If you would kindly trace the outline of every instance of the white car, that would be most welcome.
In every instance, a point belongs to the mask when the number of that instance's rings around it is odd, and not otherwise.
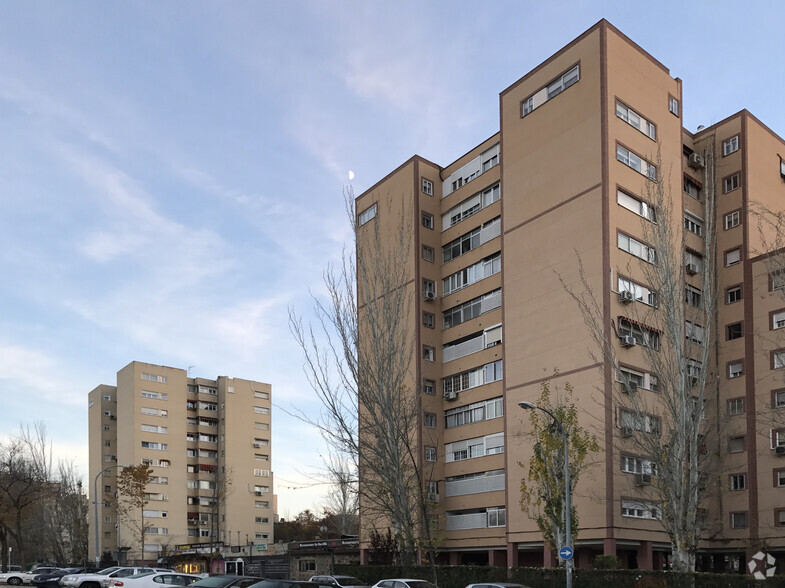
[[[109,580],[109,588],[119,587],[126,588],[163,588],[166,586],[187,586],[198,580],[203,578],[198,575],[179,573],[169,571],[167,572],[145,572],[122,578],[117,578]]]
[[[373,588],[437,588],[434,584],[428,581],[420,579],[384,579],[374,584]]]
[[[160,568],[144,567],[127,567],[113,566],[94,573],[83,573],[64,576],[60,581],[60,586],[67,588],[107,588],[111,579],[117,579],[126,577],[144,572],[167,571],[172,571]]]
[[[0,574],[0,582],[6,583],[12,585],[30,584],[34,576],[49,573],[60,568],[48,567],[40,567],[35,570],[27,572],[17,571]]]

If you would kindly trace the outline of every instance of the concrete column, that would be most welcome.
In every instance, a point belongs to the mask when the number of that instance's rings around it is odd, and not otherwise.
[[[363,565],[367,565],[368,563],[368,550],[366,549],[360,549],[360,564]]]
[[[616,538],[605,538],[603,541],[603,555],[617,555],[616,550]]]
[[[558,566],[556,559],[556,553],[548,548],[547,546],[543,546],[543,567],[548,568],[554,568]]]
[[[449,553],[450,565],[452,566],[456,566],[460,565],[460,553],[458,552],[451,552]]]
[[[507,543],[507,567],[519,567],[519,555],[516,543]]]
[[[649,541],[641,541],[640,547],[638,549],[638,554],[637,558],[638,564],[638,568],[644,570],[653,570],[653,552],[652,543]]]

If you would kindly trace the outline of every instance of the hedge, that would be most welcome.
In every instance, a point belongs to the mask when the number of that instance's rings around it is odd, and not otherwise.
[[[785,588],[785,576],[780,575],[763,581],[756,580],[750,575],[735,574],[683,573],[665,571],[593,569],[575,569],[573,588],[681,588]],[[512,568],[485,566],[437,566],[438,588],[464,588],[467,584],[489,582],[511,582],[534,588],[565,588],[565,574],[562,568]],[[419,578],[433,582],[431,568],[427,566],[335,565],[336,573],[357,576],[369,585],[386,578]]]

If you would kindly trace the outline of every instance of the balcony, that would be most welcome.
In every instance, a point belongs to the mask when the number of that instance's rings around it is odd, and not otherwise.
[[[446,530],[449,531],[488,528],[488,517],[487,513],[483,512],[481,513],[477,513],[458,515],[447,515],[446,520]]]
[[[505,473],[491,476],[483,476],[461,480],[451,481],[445,482],[445,495],[448,497],[496,491],[503,491],[505,488]]]

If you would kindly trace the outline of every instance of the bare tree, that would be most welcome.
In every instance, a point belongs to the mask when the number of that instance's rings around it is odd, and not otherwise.
[[[152,477],[152,468],[144,463],[139,465],[123,467],[117,480],[117,490],[118,494],[117,507],[118,516],[133,530],[139,543],[140,561],[144,561],[145,557],[144,547],[146,534],[149,527],[145,521],[145,508],[148,503],[146,488]]]
[[[534,454],[529,460],[527,476],[521,482],[521,508],[537,525],[551,551],[557,551],[561,546],[574,544],[579,530],[579,521],[575,503],[571,500],[571,543],[566,542],[565,513],[566,506],[565,495],[563,436],[561,430],[555,427],[551,418],[538,410],[532,410],[529,415],[531,432],[527,434],[534,439]],[[557,388],[552,401],[550,382],[541,383],[541,394],[535,405],[548,410],[559,420],[569,441],[568,448],[570,483],[569,492],[572,497],[581,473],[589,465],[588,458],[600,449],[596,437],[578,423],[578,408],[572,401],[572,387],[566,383],[564,394]]]
[[[333,482],[326,498],[325,510],[329,513],[331,519],[334,523],[335,527],[334,531],[342,535],[349,534],[356,534],[358,530],[358,499],[356,475],[348,461],[332,454],[329,458],[329,465],[328,469]]]
[[[315,418],[297,411],[300,418],[318,428],[334,456],[333,463],[348,464],[359,480],[359,490],[364,519],[372,526],[392,527],[400,547],[402,564],[413,563],[418,544],[430,544],[431,527],[428,523],[429,506],[427,492],[429,473],[424,467],[417,442],[420,390],[412,388],[413,290],[407,285],[412,246],[410,234],[403,222],[393,234],[381,235],[377,223],[368,223],[358,230],[354,208],[354,197],[350,189],[346,194],[348,212],[355,231],[355,253],[346,251],[339,266],[329,266],[324,275],[327,301],[314,297],[315,325],[304,325],[301,318],[290,311],[290,329],[305,355],[305,371],[321,405],[321,414]],[[340,479],[343,473],[334,471],[331,477]]]
[[[650,497],[658,504],[660,520],[670,539],[674,569],[694,571],[698,543],[708,524],[701,508],[719,464],[718,375],[708,370],[716,344],[716,314],[715,225],[716,167],[713,147],[707,147],[703,154],[706,167],[703,195],[704,238],[701,251],[688,251],[682,226],[683,210],[672,205],[682,198],[675,198],[662,173],[647,183],[642,227],[649,245],[640,254],[646,260],[628,271],[629,275],[642,275],[647,288],[628,280],[626,284],[619,281],[620,300],[626,302],[625,315],[615,320],[605,314],[580,266],[581,289],[573,289],[562,282],[581,310],[590,334],[597,346],[595,360],[610,364],[622,393],[616,395],[622,417],[622,433],[648,457],[640,463],[640,479],[648,484]],[[650,373],[642,378],[619,365],[616,349],[619,344],[641,348]],[[647,394],[637,388],[655,389],[658,394]],[[662,171],[661,158],[657,156],[658,169]]]

